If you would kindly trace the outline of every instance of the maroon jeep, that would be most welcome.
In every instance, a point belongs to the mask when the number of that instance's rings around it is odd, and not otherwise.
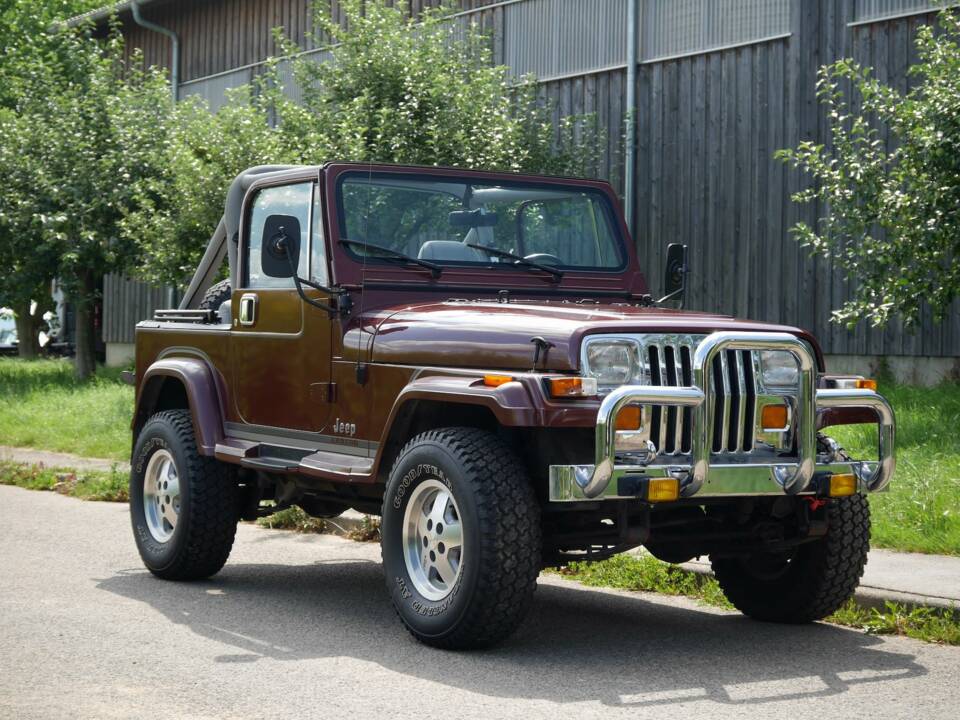
[[[755,619],[812,622],[834,611],[852,594],[862,573],[869,544],[869,510],[864,493],[883,490],[893,475],[894,414],[869,379],[827,375],[817,340],[802,330],[665,307],[683,300],[687,269],[685,246],[669,247],[664,300],[652,300],[613,190],[604,182],[434,168],[336,163],[317,167],[260,167],[241,174],[228,192],[226,210],[179,308],[162,311],[138,325],[130,496],[134,536],[145,565],[159,577],[180,580],[208,577],[225,565],[238,522],[294,505],[316,517],[332,518],[351,508],[380,516],[386,588],[402,620],[417,639],[446,649],[489,645],[507,636],[525,617],[541,568],[607,557],[640,546],[669,563],[708,555],[723,590],[735,606]],[[853,460],[821,431],[829,425],[877,422],[879,459]],[[215,283],[226,257],[230,279]]]

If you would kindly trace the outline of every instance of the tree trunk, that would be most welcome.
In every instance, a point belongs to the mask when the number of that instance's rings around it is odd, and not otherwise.
[[[39,319],[30,313],[31,301],[23,303],[16,303],[13,307],[18,340],[18,354],[20,358],[30,360],[36,359],[39,353],[39,344],[38,333]],[[37,312],[40,312],[39,306]]]
[[[96,288],[94,274],[89,271],[82,271],[78,277],[80,290],[77,296],[75,341],[76,345],[75,364],[75,374],[78,380],[85,380],[94,374],[96,357],[95,353],[96,343],[95,312],[95,292]]]

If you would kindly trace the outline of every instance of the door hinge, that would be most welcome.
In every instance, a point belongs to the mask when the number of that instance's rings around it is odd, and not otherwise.
[[[311,401],[319,403],[331,403],[336,401],[336,383],[330,382],[324,382],[322,383],[314,383],[310,385],[310,397]]]

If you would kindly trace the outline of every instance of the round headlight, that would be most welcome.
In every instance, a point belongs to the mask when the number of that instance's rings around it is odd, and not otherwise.
[[[795,358],[791,353],[782,351],[768,351],[760,352],[761,376],[764,386],[770,388],[787,389],[796,388],[799,381],[799,367]]]
[[[642,369],[640,361],[639,347],[634,342],[627,340],[612,340],[608,341],[594,341],[587,346],[586,355],[586,374],[596,378],[600,388],[610,388],[627,384],[639,384],[642,380]]]

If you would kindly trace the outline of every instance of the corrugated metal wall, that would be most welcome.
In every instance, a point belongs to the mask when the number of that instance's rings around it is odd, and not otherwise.
[[[817,67],[849,54],[876,69],[880,78],[906,89],[916,28],[934,17],[919,0],[642,0],[638,100],[637,244],[654,292],[659,291],[664,251],[670,241],[690,244],[694,266],[689,307],[799,325],[815,332],[829,354],[960,356],[960,303],[948,321],[938,327],[927,318],[917,333],[906,333],[894,324],[882,330],[860,326],[852,333],[829,322],[829,314],[849,295],[850,285],[823,260],[814,259],[789,236],[789,228],[800,219],[813,224],[820,208],[798,206],[788,199],[809,180],[771,157],[774,151],[810,138],[826,143],[826,121],[814,95]],[[623,126],[625,114],[625,0],[461,0],[460,22],[475,22],[490,33],[496,62],[511,64],[515,73],[534,72],[542,79],[540,97],[555,104],[555,116],[595,112],[609,139],[596,173],[623,188]],[[309,29],[307,0],[214,0],[196,5],[178,1],[155,8],[151,17],[183,31],[187,80],[257,62],[272,52],[271,27],[281,25],[297,40]],[[232,78],[223,74],[185,87],[216,101]],[[395,0],[416,12],[440,0]],[[146,58],[165,63],[164,55],[149,49]],[[256,68],[244,68],[232,79],[242,79]],[[154,34],[141,42],[165,43]],[[916,13],[872,23],[870,19]]]
[[[116,274],[108,274],[104,277],[103,288],[103,313],[102,338],[105,343],[134,343],[134,329],[137,322],[151,318],[156,309],[169,307],[179,301],[180,295],[172,288],[159,288]]]

